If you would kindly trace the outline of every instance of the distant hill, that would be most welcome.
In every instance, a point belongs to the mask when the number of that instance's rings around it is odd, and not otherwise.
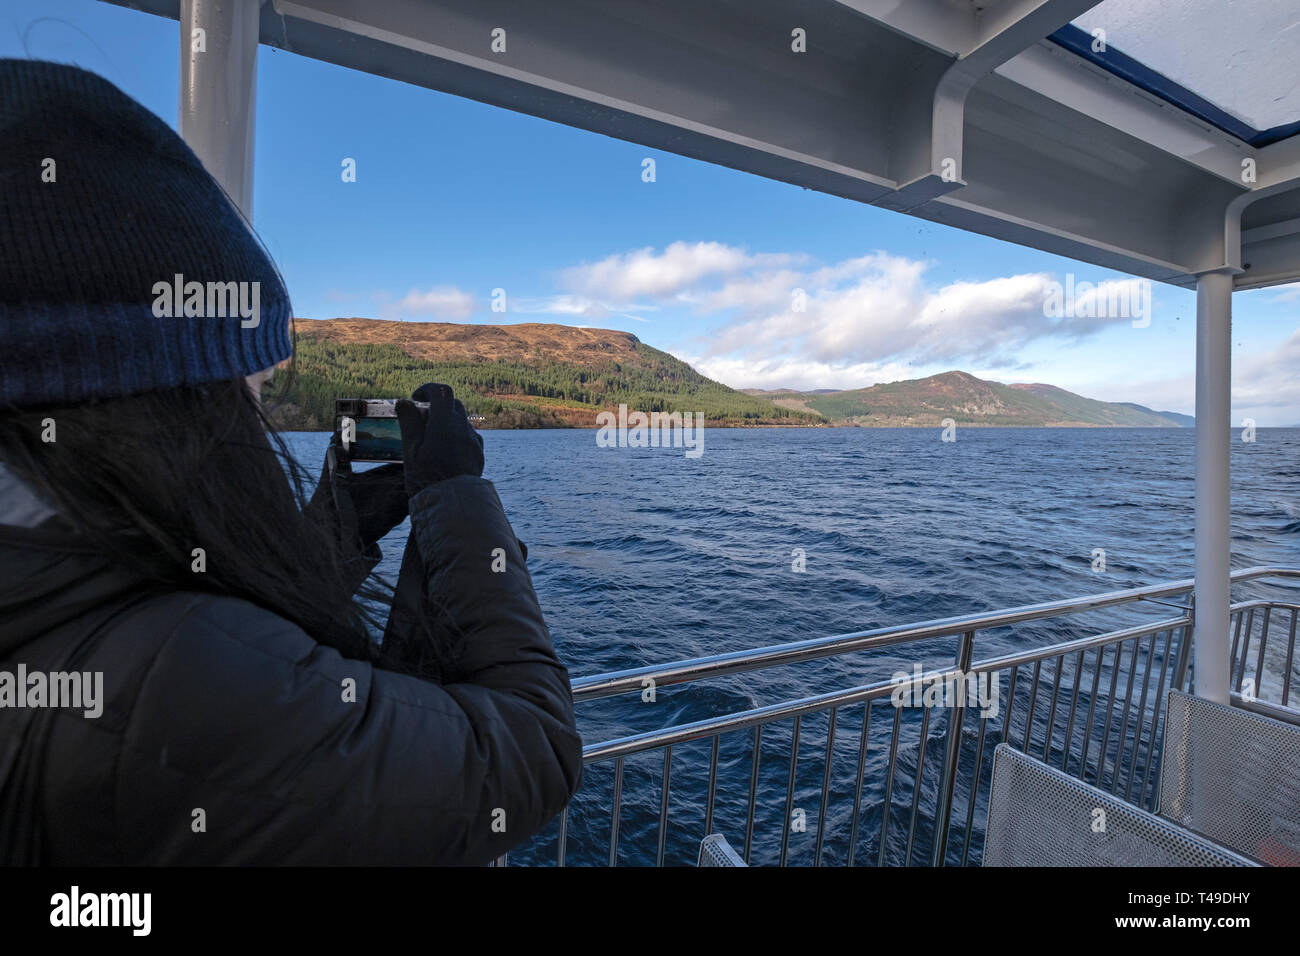
[[[642,412],[702,412],[711,425],[793,425],[825,423],[817,414],[779,407],[768,400],[739,392],[699,374],[683,361],[641,342],[631,333],[548,324],[470,325],[343,318],[327,320],[297,320],[296,382],[275,416],[279,427],[305,431],[331,428],[335,397],[405,398],[422,383],[433,381],[451,385],[470,413],[484,415],[483,427],[593,427],[599,410],[616,410],[620,402]]]
[[[812,392],[782,396],[775,401],[792,409],[815,411],[831,421],[874,426],[938,425],[944,417],[961,424],[1016,426],[1188,427],[1192,422],[1190,416],[1158,412],[1137,404],[1098,401],[1046,384],[1004,384],[983,380],[962,371],[950,371],[926,378],[881,384],[862,389],[830,393]]]
[[[1002,385],[958,371],[853,390],[733,389],[699,374],[687,364],[625,332],[550,324],[478,325],[342,318],[326,320],[297,320],[296,381],[274,415],[279,427],[301,431],[332,428],[333,404],[336,397],[396,398],[405,396],[429,380],[450,384],[472,414],[484,415],[483,427],[594,427],[597,412],[624,405],[643,412],[702,412],[710,426],[739,426],[850,424],[868,426],[938,426],[945,417],[963,424],[1018,426],[1189,426],[1190,416],[1158,412],[1136,404],[1099,402],[1047,384]]]
[[[1168,411],[1156,411],[1155,414],[1171,420],[1181,427],[1193,428],[1195,424],[1195,420],[1194,416]],[[1149,408],[1133,403],[1120,403],[1141,411],[1152,411]]]
[[[832,394],[843,390],[837,389],[815,389],[802,393],[795,389],[787,388],[766,389],[756,388],[744,388],[738,390],[750,395],[768,395],[773,396],[807,394]]]

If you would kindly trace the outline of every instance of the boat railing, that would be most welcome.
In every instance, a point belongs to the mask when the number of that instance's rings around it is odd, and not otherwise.
[[[971,865],[980,861],[994,746],[1002,741],[1136,805],[1153,810],[1158,799],[1163,702],[1170,687],[1188,690],[1192,683],[1192,579],[1059,601],[795,642],[574,679],[574,699],[578,705],[622,694],[657,695],[667,688],[829,657],[867,652],[899,645],[946,638],[952,664],[747,709],[586,745],[583,787],[554,827],[529,844],[557,863],[693,864],[703,836],[720,831],[751,865],[782,865]],[[1256,598],[1231,605],[1233,702],[1287,719],[1300,720],[1291,703],[1299,603]],[[1021,623],[1135,605],[1158,610],[1159,618],[999,656],[977,657],[980,633]],[[1233,584],[1300,577],[1300,569],[1257,567],[1233,572]]]

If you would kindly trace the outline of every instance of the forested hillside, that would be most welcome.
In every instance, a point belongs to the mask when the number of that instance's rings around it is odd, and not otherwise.
[[[485,416],[483,427],[593,427],[597,412],[623,404],[638,411],[699,412],[713,425],[809,424],[821,420],[815,415],[778,407],[766,399],[746,395],[703,376],[672,356],[644,344],[628,333],[535,324],[514,326],[455,326],[443,323],[398,323],[369,320],[298,322],[296,381],[277,414],[277,425],[296,431],[332,428],[333,401],[337,397],[406,398],[419,385],[432,381],[451,385],[471,413]]]

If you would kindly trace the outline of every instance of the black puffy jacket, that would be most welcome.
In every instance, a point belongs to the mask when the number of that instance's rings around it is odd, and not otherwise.
[[[66,532],[0,526],[0,671],[74,671],[103,673],[103,713],[94,719],[77,710],[0,707],[0,852],[12,861],[52,864],[484,864],[534,833],[563,808],[581,780],[581,742],[575,730],[568,673],[555,654],[519,547],[491,483],[463,475],[427,488],[411,500],[412,533],[431,582],[464,638],[461,682],[441,685],[344,657],[282,618],[244,600],[190,592],[161,593],[121,572]],[[495,547],[506,547],[506,572],[490,570]],[[355,680],[355,701],[348,701],[347,678]]]

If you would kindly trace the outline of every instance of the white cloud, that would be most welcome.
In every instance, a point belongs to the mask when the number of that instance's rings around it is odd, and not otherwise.
[[[412,289],[400,300],[384,308],[391,314],[396,314],[402,317],[413,316],[426,316],[443,319],[467,319],[476,311],[476,302],[471,294],[453,286],[436,286],[425,291]]]
[[[598,317],[609,314],[609,310],[599,302],[583,296],[569,295],[557,295],[548,297],[526,298],[521,297],[509,300],[510,311],[527,314],[544,314]]]
[[[1300,425],[1300,329],[1271,351],[1252,354],[1234,353],[1232,372],[1232,427],[1241,428],[1241,418],[1252,417],[1262,428]],[[1195,413],[1195,377],[1190,370],[1185,374],[1160,378],[1130,378],[1091,382],[1087,385],[1054,379],[1052,383],[1100,400],[1135,402],[1157,410],[1173,411],[1191,415]]]
[[[1241,356],[1236,359],[1232,371],[1233,408],[1257,418],[1261,425],[1294,425],[1299,423],[1297,412],[1300,407],[1300,328],[1285,340],[1271,353]]]
[[[883,382],[889,382],[918,377],[912,367],[896,363],[862,363],[850,365],[835,365],[820,361],[783,358],[754,360],[722,357],[680,357],[703,375],[737,388],[790,388],[798,390],[810,390],[819,388],[856,389]]]
[[[1016,349],[1040,338],[1078,339],[1115,323],[1129,324],[1130,317],[1047,316],[1043,306],[1056,282],[1049,274],[1032,273],[979,281],[958,281],[932,290],[923,283],[926,263],[879,252],[818,269],[757,271],[691,297],[699,313],[733,310],[736,316],[710,335],[706,355],[770,356],[786,354],[836,365],[900,361],[910,364],[952,363],[978,361],[1010,365]]]
[[[696,354],[693,363],[708,375],[746,387],[855,387],[912,376],[920,366],[943,368],[979,363],[987,367],[1018,368],[1020,347],[1044,338],[1074,342],[1114,323],[1130,324],[1130,316],[1078,316],[1085,307],[1050,316],[1045,305],[1060,288],[1052,274],[1032,273],[929,287],[924,278],[930,263],[878,251],[825,265],[795,253],[756,254],[717,242],[675,242],[660,250],[647,247],[561,271],[559,280],[572,292],[558,299],[584,303],[582,315],[600,318],[592,302],[611,313],[640,313],[646,306],[608,305],[610,301],[648,300],[654,307],[681,309],[720,320],[679,352]],[[1110,281],[1075,297],[1076,303],[1105,302],[1109,291],[1130,289],[1137,280]]]
[[[611,256],[594,263],[586,263],[564,270],[559,277],[563,285],[597,298],[624,300],[644,296],[667,298],[690,289],[706,278],[731,274],[757,266],[776,266],[791,259],[785,255],[751,255],[740,249],[715,242],[687,243],[678,240],[659,253],[650,247]]]
[[[1193,375],[1182,375],[1149,380],[1127,379],[1100,382],[1094,381],[1086,384],[1065,382],[1054,380],[1050,383],[1088,397],[1103,401],[1136,403],[1158,411],[1170,411],[1190,415],[1194,414],[1195,396],[1195,383]]]
[[[629,303],[608,303],[581,295],[564,294],[544,297],[523,297],[510,299],[510,311],[525,314],[546,314],[570,316],[580,316],[595,319],[600,319],[618,315],[641,322],[650,321],[629,312],[634,311],[656,311],[659,307],[651,304]]]
[[[1283,285],[1277,286],[1268,290],[1271,294],[1268,301],[1276,303],[1296,301],[1300,300],[1300,283],[1289,283]]]

